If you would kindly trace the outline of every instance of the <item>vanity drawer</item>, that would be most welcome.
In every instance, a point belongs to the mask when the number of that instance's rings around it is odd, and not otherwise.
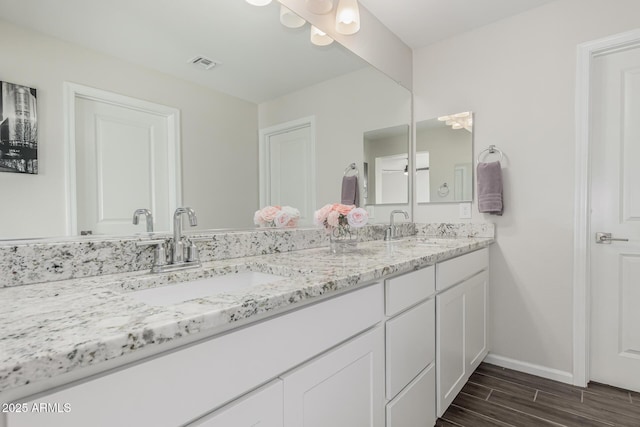
[[[430,299],[386,322],[386,394],[387,400],[391,400],[396,395],[426,367],[435,360],[435,299]]]
[[[456,258],[436,264],[436,288],[438,291],[446,289],[470,277],[483,270],[488,268],[489,260],[488,248],[486,248],[466,254]]]
[[[425,268],[405,274],[400,276],[385,280],[385,314],[390,317],[427,298],[435,293],[435,266],[430,266]]]
[[[435,380],[435,365],[433,363],[426,369],[405,389],[392,401],[387,404],[386,411],[386,427],[403,427],[426,426],[434,425],[436,421],[435,400],[436,385]]]

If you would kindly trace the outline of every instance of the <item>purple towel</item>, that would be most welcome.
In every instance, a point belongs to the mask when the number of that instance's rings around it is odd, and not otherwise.
[[[357,176],[344,176],[342,182],[341,203],[345,205],[355,205],[357,208],[359,205],[359,196],[358,181]]]
[[[499,215],[503,214],[504,207],[503,202],[503,186],[501,165],[499,161],[494,162],[480,163],[477,166],[478,207],[479,212]]]

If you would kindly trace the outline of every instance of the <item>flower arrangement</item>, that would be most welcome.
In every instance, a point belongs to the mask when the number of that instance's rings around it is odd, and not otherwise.
[[[254,215],[254,223],[260,227],[274,227],[278,228],[287,227],[294,227],[298,225],[298,221],[300,217],[300,213],[298,209],[288,206],[267,206],[256,211]]]
[[[352,205],[335,204],[328,204],[314,212],[314,225],[323,226],[327,232],[333,233],[335,230],[347,232],[349,227],[356,228],[363,227],[368,221],[368,214],[366,210]]]

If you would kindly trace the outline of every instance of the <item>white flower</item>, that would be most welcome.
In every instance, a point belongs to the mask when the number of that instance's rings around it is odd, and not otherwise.
[[[282,210],[275,216],[274,220],[275,226],[278,228],[284,227],[288,226],[291,219],[290,215],[286,212]]]
[[[287,213],[291,219],[297,219],[300,217],[300,213],[299,210],[290,206],[284,206],[281,208],[283,212]]]
[[[347,217],[348,224],[352,227],[357,228],[363,227],[368,221],[368,214],[366,210],[362,208],[355,208],[349,212],[346,217]]]

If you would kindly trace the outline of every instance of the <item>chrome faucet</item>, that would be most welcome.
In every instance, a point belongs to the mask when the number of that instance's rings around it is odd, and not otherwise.
[[[173,241],[171,249],[172,264],[180,264],[185,262],[185,247],[182,234],[182,220],[181,215],[186,213],[188,215],[190,226],[193,227],[197,225],[197,218],[194,210],[189,207],[176,208],[173,218]]]
[[[133,217],[133,223],[134,225],[138,225],[139,221],[139,216],[144,215],[146,219],[146,231],[149,232],[153,232],[153,216],[150,210],[148,209],[138,209],[134,212]]]
[[[401,210],[393,210],[390,214],[390,223],[389,227],[385,231],[384,240],[390,240],[398,238],[397,231],[394,221],[394,214],[403,214],[405,219],[409,219],[409,215],[407,211]]]
[[[187,207],[180,207],[174,212],[173,223],[174,228],[173,233],[173,238],[168,241],[164,238],[153,240],[136,242],[136,246],[154,246],[153,258],[152,273],[162,273],[191,268],[196,268],[202,265],[199,258],[199,252],[195,242],[210,240],[210,237],[192,237],[187,239],[182,236],[182,214],[187,214],[189,218],[189,222],[192,227],[197,225],[197,219],[194,209]]]

